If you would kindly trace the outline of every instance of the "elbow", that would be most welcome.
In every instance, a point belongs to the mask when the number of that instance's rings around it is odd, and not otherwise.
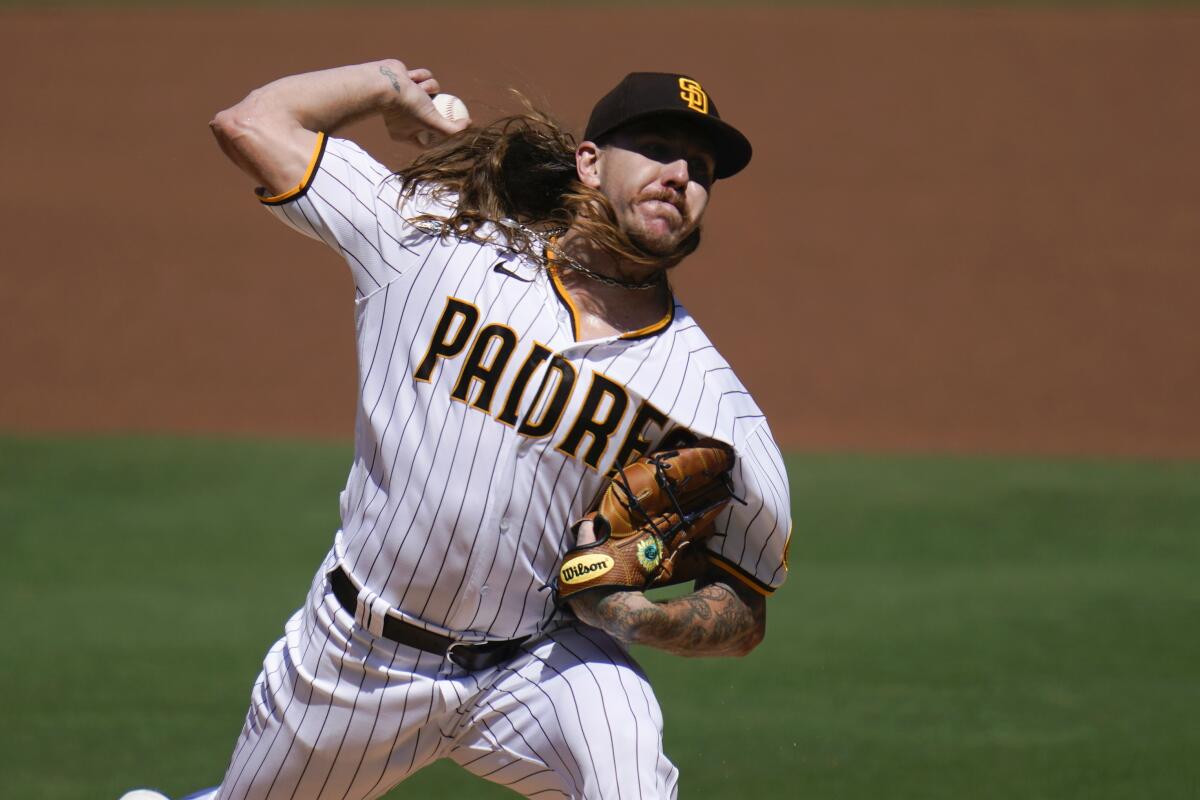
[[[247,151],[249,150],[248,143],[251,135],[246,120],[238,114],[238,106],[218,112],[209,123],[209,127],[217,142],[223,154],[237,166],[242,167],[248,162]]]
[[[224,145],[234,141],[237,137],[238,119],[235,107],[219,111],[209,122],[210,130],[219,143]]]
[[[270,153],[278,150],[284,124],[257,95],[257,90],[241,102],[216,114],[208,124],[223,154],[235,165],[263,186],[269,185],[263,169],[263,163]]]
[[[218,112],[209,123],[210,130],[222,148],[227,152],[229,148],[242,149],[238,145],[243,145],[247,140],[252,139],[257,126],[255,117],[248,97],[245,101],[227,109]]]
[[[237,104],[217,113],[209,123],[209,128],[224,152],[231,155],[235,153],[248,155],[259,149],[277,123],[273,118],[268,104],[260,96],[258,89]]]
[[[746,657],[762,643],[766,634],[767,616],[766,597],[742,586],[731,590],[740,600],[743,623],[732,654],[736,657]]]
[[[244,171],[253,173],[250,167],[252,161],[248,153],[247,140],[245,132],[237,116],[236,107],[218,113],[210,122],[209,126],[221,151],[229,161]]]
[[[765,637],[765,621],[764,624],[757,625],[751,628],[742,638],[737,648],[733,654],[736,657],[744,657],[748,655],[761,644]]]

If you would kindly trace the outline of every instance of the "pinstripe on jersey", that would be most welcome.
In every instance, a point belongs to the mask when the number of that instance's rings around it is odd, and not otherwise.
[[[398,179],[353,143],[321,136],[305,182],[294,191],[262,202],[283,222],[339,251],[349,264],[356,291],[356,334],[360,388],[354,460],[341,502],[341,527],[334,552],[367,597],[366,606],[395,609],[410,622],[461,638],[506,639],[535,632],[550,623],[555,613],[551,593],[543,590],[562,556],[570,523],[581,515],[613,465],[657,446],[682,430],[731,442],[739,454],[734,483],[746,505],[732,504],[716,524],[726,534],[710,544],[714,562],[760,592],[770,593],[786,578],[784,555],[790,528],[788,488],[783,462],[760,410],[685,308],[676,302],[659,323],[629,335],[577,342],[572,308],[554,274],[495,245],[426,235],[407,221],[418,212],[446,210],[425,193],[412,203],[400,203]]]

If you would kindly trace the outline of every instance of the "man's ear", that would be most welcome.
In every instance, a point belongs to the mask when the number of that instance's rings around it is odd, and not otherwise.
[[[600,164],[602,156],[602,150],[592,141],[582,141],[577,148],[576,155],[577,173],[580,181],[585,185],[594,189],[598,189],[600,185]]]

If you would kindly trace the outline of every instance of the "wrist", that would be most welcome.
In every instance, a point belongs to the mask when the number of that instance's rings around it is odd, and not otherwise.
[[[372,84],[375,88],[375,98],[381,111],[395,106],[401,102],[403,82],[408,81],[408,67],[401,61],[397,59],[384,59],[379,61],[369,62],[363,65]]]
[[[348,105],[348,116],[353,120],[365,118],[377,114],[383,114],[396,107],[401,98],[402,81],[407,81],[407,69],[403,63],[396,59],[385,59],[359,64],[349,68],[349,72],[345,76],[344,90]]]

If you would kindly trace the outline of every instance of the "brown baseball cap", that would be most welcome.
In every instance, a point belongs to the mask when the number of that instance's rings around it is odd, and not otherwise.
[[[714,177],[718,179],[730,177],[743,169],[751,160],[752,148],[747,138],[733,126],[721,119],[714,102],[699,82],[686,75],[674,73],[636,72],[628,75],[613,89],[598,101],[592,111],[584,135],[584,140],[595,141],[630,123],[654,117],[675,118],[696,125],[711,141],[714,147],[715,165]]]

